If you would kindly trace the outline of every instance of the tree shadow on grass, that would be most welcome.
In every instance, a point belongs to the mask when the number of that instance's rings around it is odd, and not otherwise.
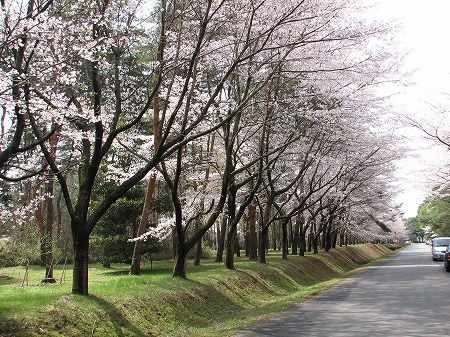
[[[165,268],[155,268],[151,270],[142,268],[140,274],[141,275],[162,275],[166,274],[170,276],[173,268],[169,268],[163,267]],[[119,269],[121,270],[115,270],[112,268],[105,270],[105,271],[102,275],[114,277],[119,276],[125,276],[129,275],[129,270]]]
[[[7,319],[3,314],[1,308],[0,311],[0,336],[3,337],[17,336],[19,332],[23,330],[23,324],[17,320]]]
[[[4,285],[8,285],[13,284],[20,282],[21,281],[17,278],[15,278],[5,275],[0,275],[0,286]]]
[[[96,302],[105,312],[113,326],[117,336],[122,337],[129,336],[131,332],[133,336],[141,337],[145,337],[149,335],[142,331],[131,322],[113,305],[109,302],[99,297],[94,295],[90,295],[89,298]]]
[[[175,261],[173,265],[169,265],[165,264],[162,266],[158,266],[156,262],[151,269],[148,265],[141,267],[140,275],[166,275],[171,278]],[[187,270],[187,274],[196,273],[200,273],[221,268],[222,264],[215,262],[204,262],[198,266],[193,265],[193,262],[189,261],[186,266]],[[121,267],[116,270],[113,267],[105,269],[102,275],[114,277],[117,276],[124,276],[129,275],[129,268],[125,269]]]

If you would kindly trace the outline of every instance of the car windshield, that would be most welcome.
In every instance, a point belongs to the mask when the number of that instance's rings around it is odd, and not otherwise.
[[[433,245],[436,246],[446,246],[450,245],[450,238],[446,238],[448,239],[434,239]]]

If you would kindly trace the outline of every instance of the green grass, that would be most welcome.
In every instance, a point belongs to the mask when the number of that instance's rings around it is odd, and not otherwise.
[[[188,260],[187,279],[171,279],[172,261],[154,262],[152,271],[144,269],[141,276],[128,276],[129,266],[115,264],[110,270],[97,265],[92,265],[89,272],[90,284],[90,296],[79,296],[71,294],[71,269],[67,273],[65,280],[61,283],[40,285],[44,272],[40,267],[31,266],[28,277],[28,286],[22,286],[24,275],[24,267],[0,268],[0,336],[109,336],[227,336],[263,318],[287,308],[331,286],[355,270],[392,253],[385,246],[371,245],[359,245],[334,249],[330,252],[302,257],[290,256],[288,260],[281,260],[280,254],[272,252],[268,255],[267,264],[259,264],[244,257],[236,259],[236,270],[226,270],[223,265],[209,261],[202,261],[202,266],[195,266]],[[58,266],[54,272],[57,279],[62,275],[62,266]]]

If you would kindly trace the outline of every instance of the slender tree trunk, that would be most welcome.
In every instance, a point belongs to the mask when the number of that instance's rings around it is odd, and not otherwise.
[[[197,242],[196,247],[196,251],[195,256],[194,265],[200,265],[200,261],[202,253],[202,239],[201,239]],[[195,224],[196,232],[198,232],[200,227],[200,223],[202,222],[202,217],[200,217],[196,219]]]
[[[225,265],[227,269],[234,269],[234,262],[235,244],[237,228],[237,224],[234,220],[236,217],[236,200],[237,190],[235,186],[233,181],[231,181],[228,188],[228,228],[226,240],[226,258]]]
[[[272,250],[275,251],[277,250],[278,237],[277,236],[277,229],[279,228],[275,222],[272,227]]]
[[[330,251],[332,244],[332,215],[329,220],[325,223],[326,227],[324,229],[324,234],[325,232],[324,239],[324,247],[326,252]]]
[[[145,231],[148,224],[148,220],[152,198],[154,194],[156,182],[156,172],[151,175],[147,188],[141,219],[138,231],[138,236],[141,236]],[[161,130],[160,111],[159,92],[156,92],[153,98],[153,126],[154,144],[153,148],[154,154],[157,154],[160,145],[161,137],[160,139]],[[130,275],[140,275],[140,267],[143,241],[138,239],[135,243],[130,271]],[[161,16],[162,22],[160,26],[161,28],[161,36],[158,45],[158,49],[156,57],[156,62],[162,62],[164,57],[165,37],[165,1],[163,1],[161,7],[163,12]],[[161,76],[161,69],[157,66],[155,73],[155,77]]]
[[[45,199],[43,203],[43,207],[35,211],[36,216],[39,224],[41,237],[41,259],[42,263],[45,267],[45,275],[42,282],[47,283],[52,283],[56,282],[53,275],[54,258],[53,257],[53,228],[55,215],[53,202],[54,190],[54,177],[49,170],[48,172],[46,181],[44,181],[44,187]],[[57,134],[55,133],[49,138],[50,148],[50,155],[53,161],[55,159],[57,140]],[[44,211],[46,216],[45,221],[43,215]]]
[[[194,265],[200,265],[200,261],[202,254],[202,239],[200,239],[197,243],[195,258]],[[208,155],[212,154],[213,150],[214,150],[215,140],[215,133],[208,135],[208,142],[207,151]],[[205,170],[205,174],[202,186],[202,192],[206,191],[207,186],[209,181],[210,172],[210,168],[208,165]],[[198,232],[203,222],[203,216],[196,219],[196,232]],[[201,211],[204,212],[205,204],[204,198],[202,198],[201,205]]]
[[[53,258],[53,233],[54,213],[53,198],[52,198],[54,190],[54,183],[53,176],[50,176],[49,180],[46,187],[47,192],[46,201],[46,219],[44,233],[44,262],[46,270],[45,275],[44,282],[54,283],[55,282],[53,270],[54,263]]]
[[[288,226],[289,219],[285,219],[287,220],[283,220],[281,224],[282,236],[281,240],[282,250],[282,258],[283,260],[287,260],[288,258],[288,230],[287,226]]]
[[[292,255],[297,255],[298,253],[299,240],[300,220],[300,215],[297,215],[293,230],[292,249]]]
[[[243,238],[244,236],[244,242],[245,256],[248,257],[250,256],[250,248],[249,243],[250,239],[249,238],[250,234],[249,227],[249,220],[248,216],[244,215],[244,221],[245,225],[244,232]]]
[[[322,235],[322,239],[320,243],[322,249],[326,249],[326,244],[328,228],[328,224],[327,221],[322,221],[322,223],[323,227],[321,227]]]
[[[306,233],[307,229],[304,230],[300,229],[299,236],[299,255],[301,256],[305,256],[305,255],[307,248]]]
[[[214,227],[214,247],[217,252],[218,250],[220,234],[220,230],[221,224],[215,224]],[[223,217],[222,215],[221,222]]]
[[[325,251],[327,252],[331,250],[332,241],[332,237],[331,233],[327,230],[325,238]]]
[[[318,254],[319,240],[320,234],[318,235],[313,235],[312,240],[313,253],[316,254]]]
[[[252,260],[256,260],[257,258],[257,245],[256,224],[256,203],[257,202],[253,201],[252,202],[249,206],[249,217],[248,221],[249,227],[249,259]]]
[[[175,227],[172,231],[172,241],[173,259],[175,260],[177,255],[178,243],[177,232]]]
[[[172,277],[177,277],[186,278],[186,261],[188,250],[186,244],[186,235],[184,229],[182,225],[182,205],[177,192],[176,186],[172,191],[172,199],[174,208],[176,223],[177,248],[176,250],[177,252],[175,260],[175,265],[173,271]],[[178,153],[178,160],[182,157],[182,153],[181,148]]]
[[[44,246],[45,238],[45,225],[43,213],[43,208],[44,208],[42,204],[41,204],[36,208],[34,212],[35,217],[38,225],[40,238],[40,253],[41,265],[45,267],[45,253],[44,255],[45,249],[45,244]]]
[[[54,191],[54,182],[55,176],[50,174],[46,185],[46,212],[45,235],[45,259],[46,271],[45,282],[49,282],[53,283],[57,281],[54,279],[53,270],[54,263],[53,250],[53,227],[55,219],[55,213],[53,201]],[[56,158],[56,151],[58,139],[56,131],[49,139],[50,147],[50,153],[54,161]],[[54,119],[52,122],[52,126],[56,126]]]
[[[0,135],[2,139],[5,139],[5,122],[7,114],[7,110],[6,106],[2,106],[1,126],[1,128]]]
[[[238,229],[236,226],[235,233],[235,250],[234,248],[236,256],[236,257],[240,257],[241,256],[240,253],[240,249],[241,251],[239,236]]]
[[[293,244],[293,237],[294,231],[292,221],[292,219],[289,219],[287,226],[288,230],[288,248],[292,248]]]
[[[41,282],[50,283],[54,283],[53,270],[53,238],[53,233],[54,211],[52,200],[53,190],[53,181],[49,180],[45,185],[44,189],[46,196],[43,205],[35,210],[35,215],[39,227],[40,239],[40,248],[41,262],[45,269],[45,275]],[[44,221],[44,212],[47,215]]]
[[[340,233],[339,245],[340,247],[344,246],[345,242],[345,235],[344,233]]]
[[[155,189],[156,179],[156,174],[152,174],[149,181],[146,192],[143,209],[140,222],[138,229],[137,237],[141,237],[145,232],[147,228],[149,216],[150,211],[151,203]],[[129,275],[139,275],[140,273],[141,258],[142,252],[143,240],[140,239],[135,242],[132,259]]]
[[[62,209],[61,205],[62,197],[62,191],[60,191],[56,202],[56,208],[57,218],[56,225],[57,223],[56,234],[56,238],[58,241],[61,237],[62,227]]]
[[[227,224],[227,215],[224,213],[222,217],[220,229],[218,227],[218,232],[217,236],[218,244],[217,253],[215,262],[223,262],[223,254],[225,246],[225,240]]]
[[[314,229],[315,225],[311,224],[310,227],[309,234],[307,240],[308,238],[308,252],[310,252],[312,251],[312,247],[314,234]]]
[[[304,256],[306,252],[307,249],[306,234],[308,230],[309,224],[305,223],[305,218],[304,220],[303,215],[300,219],[299,228],[299,254],[300,256]]]

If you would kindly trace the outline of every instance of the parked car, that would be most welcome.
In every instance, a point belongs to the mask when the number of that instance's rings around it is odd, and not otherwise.
[[[432,240],[432,246],[431,248],[433,261],[440,260],[444,260],[444,256],[446,252],[447,247],[450,245],[450,237],[437,237]]]
[[[446,251],[445,250],[443,261],[444,259],[444,267],[447,272],[450,272],[450,246],[447,246]]]

